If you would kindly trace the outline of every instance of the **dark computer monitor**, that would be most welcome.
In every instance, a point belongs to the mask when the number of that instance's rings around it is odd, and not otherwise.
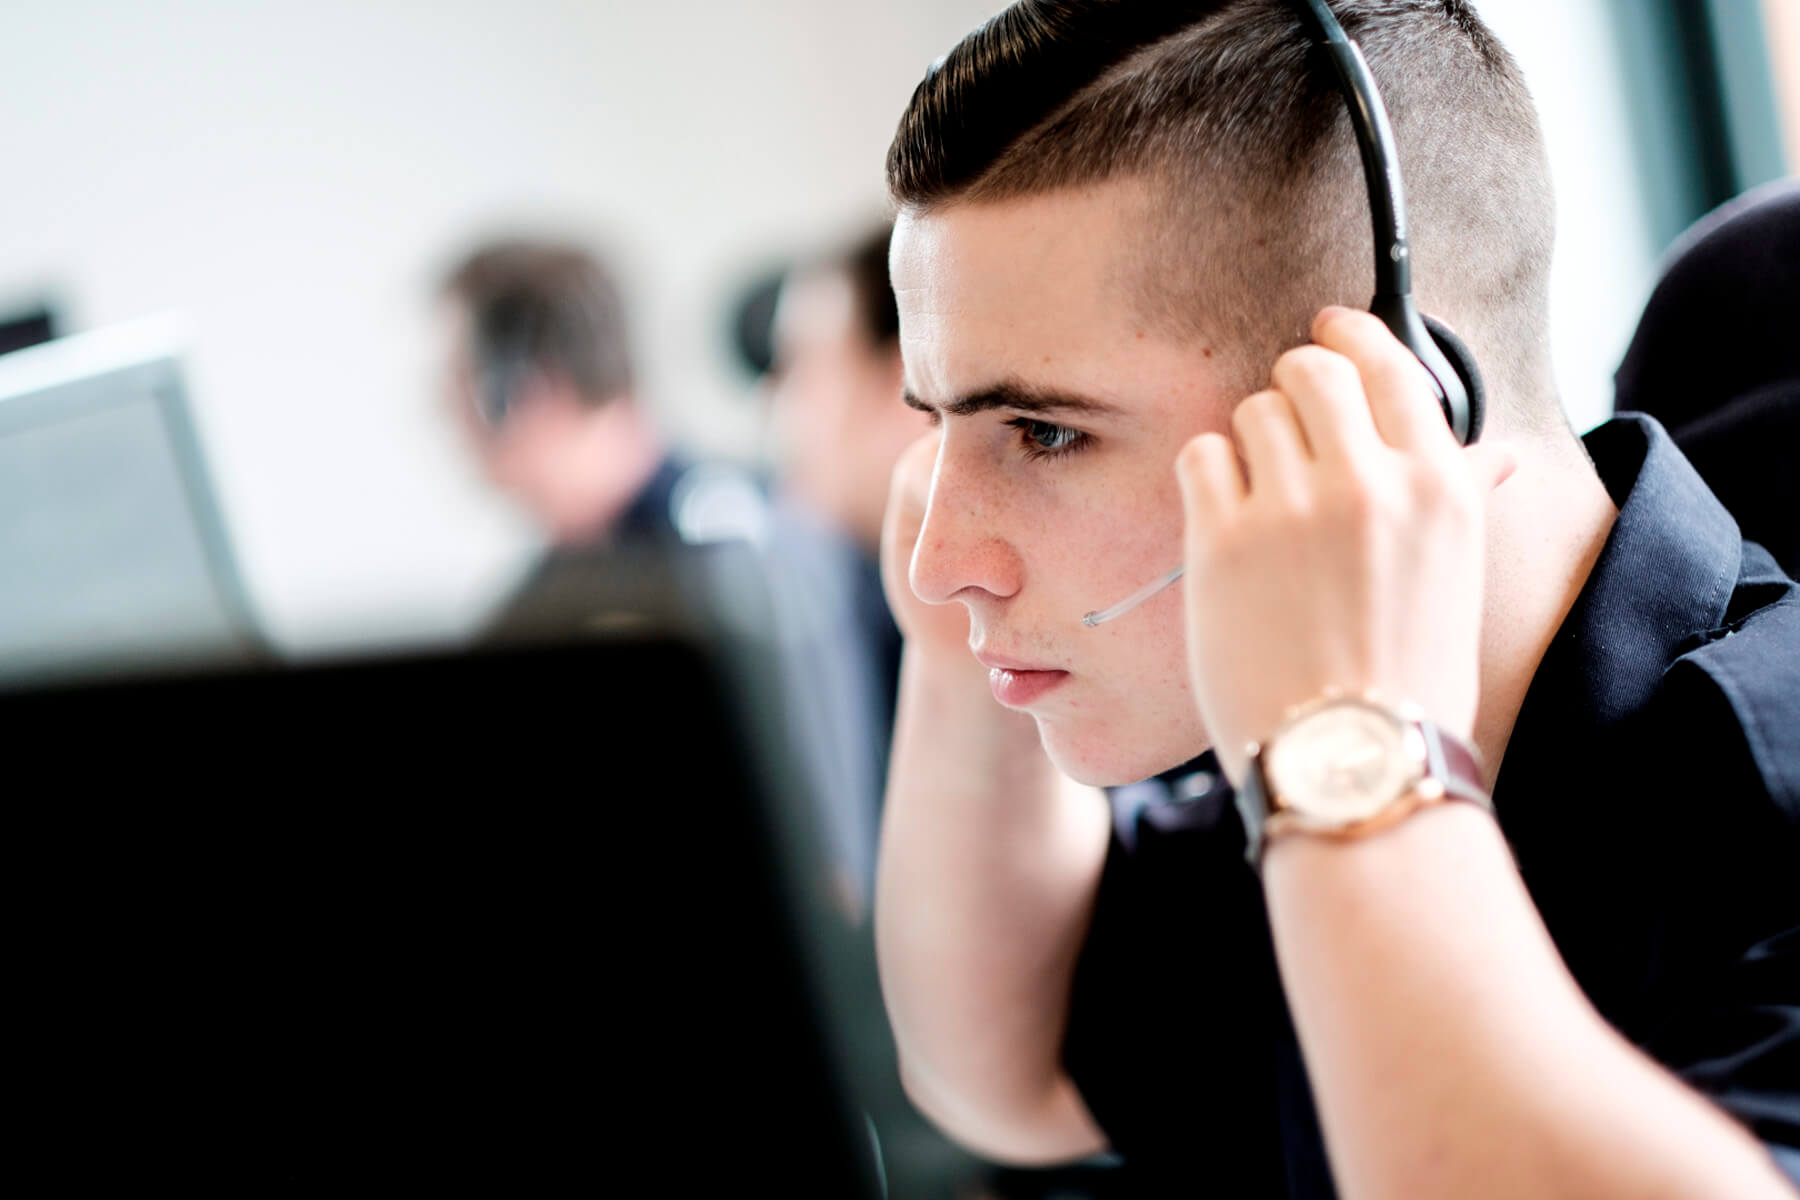
[[[257,661],[267,653],[238,571],[189,408],[181,364],[185,336],[180,321],[164,317],[65,338],[0,356],[0,581],[0,689],[52,677]]]
[[[656,564],[641,560],[598,619],[515,634],[480,651],[41,686],[0,694],[0,728],[7,729],[13,944],[7,991],[32,1126],[18,1133],[68,1181],[131,1179],[247,1195],[474,1187],[487,1194],[539,1194],[572,1186],[598,1194],[876,1196],[875,1154],[838,1046],[844,1019],[831,994],[829,890],[777,732],[754,596],[739,594],[711,627],[702,602],[660,607]],[[686,566],[664,582],[689,586]]]

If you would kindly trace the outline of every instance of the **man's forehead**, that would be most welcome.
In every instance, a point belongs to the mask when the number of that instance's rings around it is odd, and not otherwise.
[[[1149,358],[1185,353],[1188,348],[1172,345],[1166,331],[1149,327],[1129,293],[1139,256],[1131,240],[1142,227],[1143,187],[1122,182],[1006,200],[958,203],[923,212],[901,212],[890,249],[890,271],[900,312],[901,341],[908,393],[916,402],[945,409],[991,391],[1082,396],[1125,412],[1139,406],[1135,384]]]
[[[986,283],[1016,299],[1021,294],[1005,285],[1055,281],[1090,291],[1118,286],[1121,264],[1129,260],[1150,204],[1147,185],[1129,179],[1004,199],[953,202],[927,210],[905,209],[898,215],[890,248],[890,274],[897,292],[982,292]]]

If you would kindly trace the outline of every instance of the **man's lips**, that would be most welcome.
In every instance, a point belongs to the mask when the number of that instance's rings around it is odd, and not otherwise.
[[[992,670],[996,669],[1019,672],[1047,672],[1060,670],[1048,664],[1033,662],[981,649],[972,649],[972,653],[978,662]]]
[[[996,700],[1004,706],[1019,708],[1025,707],[1061,684],[1069,677],[1069,671],[1033,664],[1006,656],[978,651],[975,656],[989,671],[990,688]]]

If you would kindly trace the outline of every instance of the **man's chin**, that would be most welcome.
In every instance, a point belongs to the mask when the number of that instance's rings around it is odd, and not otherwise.
[[[1067,736],[1067,731],[1058,729],[1039,718],[1038,723],[1040,739],[1051,762],[1066,776],[1078,783],[1095,787],[1116,787],[1146,779],[1185,763],[1210,749],[1210,743],[1204,738],[1175,747],[1125,746],[1103,744],[1100,739],[1080,739]]]

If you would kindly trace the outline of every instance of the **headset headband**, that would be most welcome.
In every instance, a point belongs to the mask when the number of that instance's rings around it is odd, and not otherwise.
[[[1315,40],[1331,57],[1360,149],[1373,224],[1376,291],[1369,308],[1422,363],[1435,381],[1444,413],[1459,441],[1468,444],[1479,436],[1483,415],[1482,388],[1471,357],[1446,329],[1422,319],[1411,294],[1411,254],[1397,151],[1386,108],[1358,45],[1349,38],[1324,0],[1295,0],[1293,5]]]

